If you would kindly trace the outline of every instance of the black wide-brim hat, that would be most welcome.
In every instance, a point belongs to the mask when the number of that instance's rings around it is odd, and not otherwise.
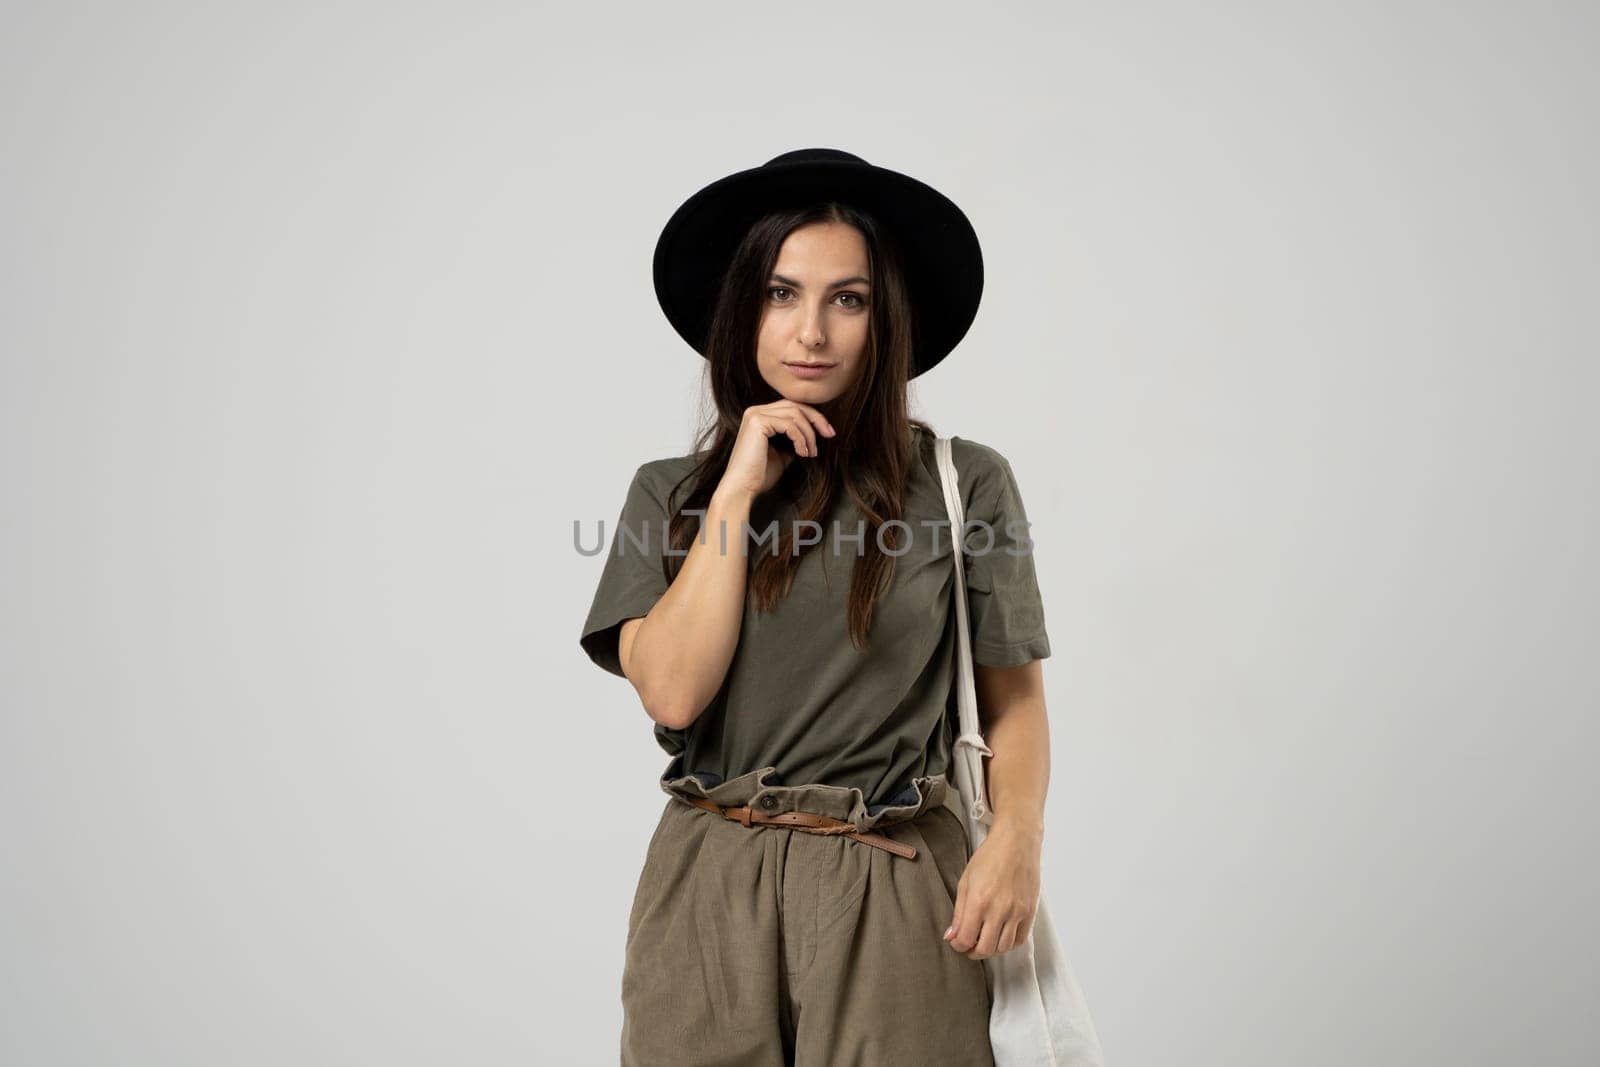
[[[877,219],[899,245],[918,333],[910,376],[915,377],[942,361],[964,337],[976,315],[983,286],[982,255],[975,230],[961,209],[941,192],[910,176],[871,164],[851,153],[827,147],[789,151],[757,167],[730,174],[698,190],[673,213],[657,241],[653,265],[654,286],[660,305],[677,333],[704,357],[707,349],[710,325],[719,286],[739,243],[755,220],[777,207],[804,206],[819,200],[835,200],[861,208]]]

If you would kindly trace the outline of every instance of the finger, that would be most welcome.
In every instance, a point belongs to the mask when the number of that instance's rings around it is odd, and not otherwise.
[[[795,426],[805,443],[807,456],[814,457],[818,454],[815,430],[810,421],[795,413],[793,420]]]
[[[807,436],[805,421],[788,409],[777,409],[766,416],[768,423],[777,433],[787,437],[794,443],[794,454],[800,456],[808,455],[811,442]]]
[[[794,401],[787,401],[795,411],[799,413],[810,423],[829,436],[833,436],[836,432],[830,421],[817,409],[808,405]]]
[[[944,940],[951,942],[959,930],[961,925],[966,894],[963,887],[958,886],[952,919],[944,932]]]
[[[979,934],[975,948],[978,959],[998,954],[998,943],[1003,923],[997,916],[986,919]]]
[[[792,408],[780,412],[780,417],[784,419],[789,428],[789,436],[796,442],[798,454],[814,457],[817,454],[815,432],[810,422],[797,411]]]
[[[1003,954],[1018,946],[1020,942],[1018,935],[1019,923],[1018,919],[1012,919],[1003,925],[996,941],[996,954]]]
[[[961,923],[957,925],[955,934],[950,941],[952,947],[964,953],[969,953],[977,946],[984,923],[984,905],[974,900],[964,911]]]
[[[794,419],[784,412],[774,412],[761,415],[761,424],[766,437],[781,435],[787,437],[795,444],[795,455],[801,455],[807,444],[806,438]]]

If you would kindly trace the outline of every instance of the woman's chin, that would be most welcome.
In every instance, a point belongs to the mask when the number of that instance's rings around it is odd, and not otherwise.
[[[775,391],[784,399],[815,406],[830,401],[838,395],[839,391],[833,388],[807,383],[784,382],[774,385]]]

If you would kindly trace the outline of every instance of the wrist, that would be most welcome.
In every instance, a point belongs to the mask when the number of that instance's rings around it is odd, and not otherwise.
[[[1042,814],[1028,811],[1011,811],[1003,812],[996,810],[994,814],[991,830],[1002,830],[1007,833],[1031,839],[1041,843],[1044,835],[1044,822]]]
[[[724,512],[739,513],[748,513],[753,504],[756,495],[747,489],[724,482],[719,484],[713,492],[708,505],[708,510],[713,509]]]

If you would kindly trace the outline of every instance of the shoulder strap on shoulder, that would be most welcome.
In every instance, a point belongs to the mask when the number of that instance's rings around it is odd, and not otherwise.
[[[966,808],[964,814],[971,835],[973,823],[981,824],[986,830],[992,819],[988,806],[981,758],[993,754],[981,735],[981,723],[978,715],[963,554],[961,548],[964,518],[950,438],[940,436],[936,441],[936,458],[950,522],[953,564],[955,572],[954,605],[958,626],[956,677],[959,734],[953,743],[954,778]]]

